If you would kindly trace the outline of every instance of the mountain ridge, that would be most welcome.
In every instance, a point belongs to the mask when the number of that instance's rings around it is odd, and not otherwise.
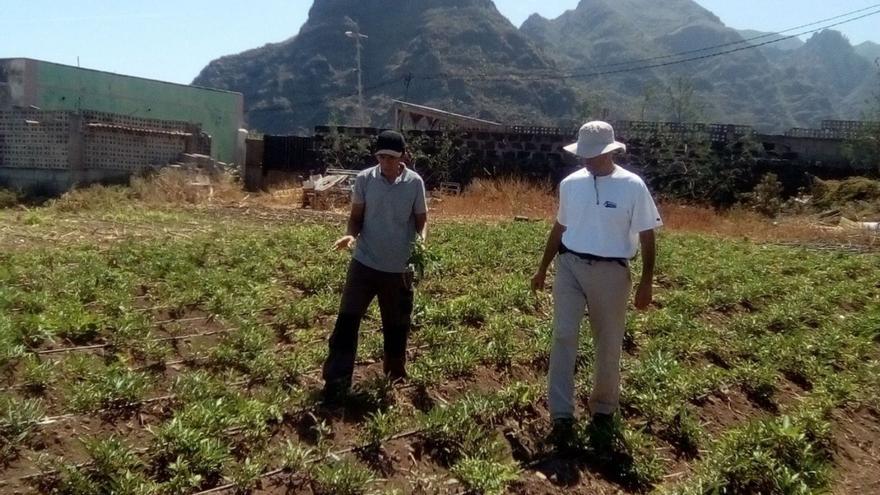
[[[389,125],[391,99],[400,99],[506,123],[567,126],[598,114],[612,119],[695,120],[748,124],[765,131],[781,131],[793,126],[810,127],[827,118],[857,118],[865,90],[876,75],[865,56],[875,47],[863,44],[855,48],[835,30],[818,33],[805,42],[791,40],[750,49],[744,39],[764,34],[728,28],[717,16],[691,0],[672,0],[660,6],[648,0],[583,0],[553,20],[534,13],[517,28],[500,13],[492,0],[371,0],[315,0],[308,19],[297,34],[285,40],[212,61],[193,82],[245,93],[249,126],[269,132],[309,132],[312,126],[329,123],[357,124],[355,44],[342,33],[357,29],[371,37],[363,42],[363,74],[367,111],[372,125]],[[697,58],[687,63],[667,64],[684,58]],[[737,50],[718,57],[705,56],[728,50]],[[705,52],[699,48],[718,46]]]

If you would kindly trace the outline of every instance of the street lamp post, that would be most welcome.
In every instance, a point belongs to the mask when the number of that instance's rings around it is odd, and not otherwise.
[[[363,98],[363,85],[361,61],[361,54],[362,48],[361,39],[368,39],[368,35],[361,34],[358,29],[357,31],[346,31],[345,34],[347,37],[355,39],[356,47],[356,55],[358,82],[358,99],[361,127],[367,127]]]

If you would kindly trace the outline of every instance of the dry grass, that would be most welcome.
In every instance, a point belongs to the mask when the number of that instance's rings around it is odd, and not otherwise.
[[[132,178],[131,189],[137,199],[150,204],[164,204],[171,203],[196,204],[241,202],[247,195],[239,184],[234,181],[232,177],[223,174],[211,176],[179,169],[164,169],[155,176],[148,178]]]
[[[663,202],[660,207],[666,227],[672,230],[698,232],[727,237],[735,237],[764,242],[791,242],[815,244],[829,243],[843,245],[874,247],[880,247],[880,237],[867,232],[840,228],[822,224],[810,216],[800,216],[782,217],[776,220],[770,219],[750,210],[739,208],[721,212],[709,208],[672,202]]]
[[[263,193],[249,193],[243,190],[240,184],[233,177],[224,174],[210,175],[178,169],[165,169],[156,175],[146,178],[136,177],[131,180],[130,187],[95,185],[84,188],[73,189],[50,203],[52,207],[60,211],[109,210],[125,203],[139,203],[152,206],[172,206],[176,205],[193,206],[250,206],[276,208],[296,208],[301,204],[302,192],[300,188],[280,183],[274,190]]]
[[[520,216],[534,218],[550,218],[556,213],[557,201],[553,194],[553,187],[549,182],[538,184],[519,179],[482,180],[477,178],[460,196],[446,196],[434,200],[432,205],[440,216],[447,217],[468,218],[505,217]]]
[[[725,237],[743,238],[763,242],[786,242],[880,247],[880,237],[866,232],[847,230],[820,224],[809,216],[784,217],[776,220],[769,219],[751,210],[740,208],[724,211],[672,201],[663,201],[659,206],[667,229],[675,231],[697,232]],[[537,219],[553,219],[556,213],[557,201],[549,184],[536,184],[520,180],[506,180],[490,181],[475,181],[463,195],[455,197],[443,197],[433,205],[437,216],[446,218],[503,219],[521,216]]]
[[[131,187],[99,185],[71,191],[52,203],[53,207],[61,211],[98,210],[111,210],[122,204],[139,202],[153,206],[233,206],[249,208],[295,209],[301,206],[301,188],[282,185],[279,189],[262,193],[247,193],[229,176],[210,177],[180,170],[168,169],[149,179],[133,179]],[[725,237],[742,238],[762,242],[786,242],[816,244],[829,244],[880,248],[880,237],[867,232],[849,230],[821,224],[812,217],[800,215],[771,220],[747,209],[739,208],[721,212],[705,207],[667,201],[659,204],[667,230],[696,232]],[[431,209],[433,218],[471,220],[503,220],[519,217],[541,220],[554,218],[557,208],[557,201],[551,184],[530,182],[518,179],[476,180],[462,195],[441,197],[432,200]],[[347,206],[335,211],[342,213],[347,212]]]

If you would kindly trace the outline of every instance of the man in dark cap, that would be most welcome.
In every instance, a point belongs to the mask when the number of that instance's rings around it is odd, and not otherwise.
[[[346,235],[335,242],[334,249],[355,249],[349,266],[337,321],[329,343],[329,354],[323,368],[325,400],[332,401],[344,396],[351,386],[361,320],[374,297],[378,298],[384,341],[384,371],[389,380],[405,379],[406,349],[413,305],[412,273],[408,266],[414,241],[424,242],[426,234],[427,210],[424,182],[417,173],[405,165],[406,146],[404,137],[395,131],[385,131],[378,136],[375,154],[379,164],[358,174],[352,192],[352,205]]]

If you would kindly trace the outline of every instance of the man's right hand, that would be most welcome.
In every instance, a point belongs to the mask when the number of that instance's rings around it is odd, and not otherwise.
[[[352,249],[351,248],[355,241],[355,237],[350,235],[346,235],[335,242],[334,246],[334,250]]]
[[[545,287],[546,271],[542,270],[538,270],[533,276],[531,280],[531,291],[542,291]]]

